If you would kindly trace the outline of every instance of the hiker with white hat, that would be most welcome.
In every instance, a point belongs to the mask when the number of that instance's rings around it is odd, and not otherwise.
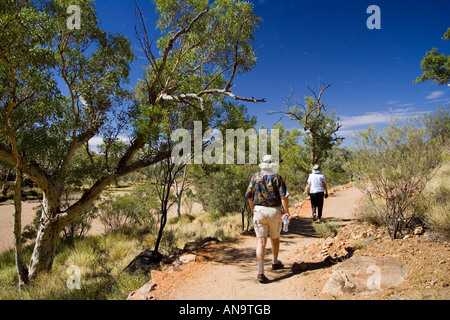
[[[249,202],[253,218],[254,227],[257,239],[256,253],[258,265],[258,276],[257,278],[260,283],[265,283],[269,282],[264,273],[264,261],[265,249],[267,242],[267,237],[270,236],[272,247],[272,270],[278,270],[284,268],[282,262],[278,260],[278,255],[280,243],[280,237],[282,226],[281,210],[284,209],[284,214],[288,215],[290,219],[288,198],[289,194],[285,184],[282,178],[278,173],[278,164],[273,160],[272,156],[268,155],[262,158],[262,161],[260,165],[261,171],[257,173],[252,177],[245,196]]]
[[[325,176],[321,172],[320,165],[316,164],[313,168],[312,172],[308,178],[308,182],[306,190],[311,200],[312,213],[314,221],[321,222],[324,201],[324,197],[328,199],[328,193]],[[316,209],[318,214],[316,216]]]

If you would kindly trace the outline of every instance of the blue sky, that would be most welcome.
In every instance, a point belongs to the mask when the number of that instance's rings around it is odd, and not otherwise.
[[[322,99],[341,118],[341,135],[347,138],[346,144],[351,144],[350,136],[353,131],[366,128],[368,124],[385,125],[393,114],[399,117],[407,117],[434,111],[441,105],[450,105],[450,87],[434,85],[430,82],[413,85],[413,80],[421,74],[420,63],[426,52],[436,46],[443,53],[450,54],[450,41],[445,42],[441,38],[450,25],[450,2],[446,0],[412,1],[390,0],[293,1],[283,0],[252,0],[256,14],[263,19],[255,35],[254,47],[263,47],[257,52],[258,63],[252,71],[236,79],[234,92],[242,96],[265,98],[267,102],[263,104],[246,103],[249,113],[257,116],[258,124],[271,127],[278,121],[279,115],[268,114],[268,110],[283,110],[285,106],[283,101],[292,92],[298,99],[310,94],[306,86],[317,86],[320,80],[331,85]],[[134,46],[137,59],[133,64],[131,85],[135,85],[138,78],[142,77],[142,66],[147,65],[134,34],[134,0],[97,0],[96,5],[103,28],[111,32],[121,32],[130,38]],[[156,32],[154,7],[150,0],[136,0],[146,16],[149,33]],[[370,5],[378,5],[381,10],[381,29],[369,30],[365,24],[370,15],[365,12]],[[297,127],[297,122],[285,119],[282,124],[288,129]]]

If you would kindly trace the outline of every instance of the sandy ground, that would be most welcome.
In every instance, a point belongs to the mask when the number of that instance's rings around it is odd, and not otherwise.
[[[14,248],[13,220],[14,210],[14,205],[11,203],[0,203],[0,252],[2,252]],[[33,208],[37,207],[40,205],[38,201],[31,202],[22,202],[22,225],[23,227],[29,224],[33,221],[35,215],[35,211]]]
[[[282,233],[279,258],[286,266],[283,270],[271,271],[271,246],[269,240],[265,262],[265,272],[271,283],[262,285],[256,280],[257,272],[257,265],[255,255],[256,238],[252,236],[242,236],[236,242],[214,245],[199,254],[203,263],[193,263],[183,266],[182,271],[170,274],[157,283],[157,290],[151,293],[158,300],[205,300],[209,299],[216,300],[299,300],[309,298],[317,292],[317,288],[313,288],[311,284],[301,280],[303,274],[294,273],[291,269],[294,262],[295,251],[312,243],[318,239],[311,224],[311,210],[308,200],[291,222],[288,234]],[[345,190],[334,192],[325,202],[323,219],[337,218],[346,221],[354,218],[355,207],[364,195],[355,187],[350,187]]]

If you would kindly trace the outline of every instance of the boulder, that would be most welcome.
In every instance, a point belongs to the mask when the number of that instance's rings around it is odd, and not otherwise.
[[[150,294],[151,290],[152,292],[156,286],[155,283],[154,285],[151,281],[147,283],[144,286],[137,290],[132,292],[128,295],[127,300],[155,300],[154,297]]]
[[[385,257],[368,257],[363,256],[359,257],[353,257],[334,267],[331,275],[324,287],[322,292],[334,296],[338,296],[347,293],[352,293],[371,294],[381,290],[397,286],[405,280],[406,272],[403,267],[395,258],[387,256]]]
[[[191,262],[195,262],[197,260],[197,256],[195,254],[191,254],[187,253],[189,254],[184,254],[179,257],[179,261],[183,264],[186,264]]]
[[[219,243],[221,241],[216,238],[212,237],[206,237],[206,238],[200,241],[196,242],[189,242],[185,244],[183,251],[185,252],[194,251],[207,246]]]

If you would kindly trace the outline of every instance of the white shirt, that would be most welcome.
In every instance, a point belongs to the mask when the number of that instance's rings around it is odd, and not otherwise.
[[[325,192],[325,190],[322,183],[325,182],[325,177],[323,174],[319,173],[313,173],[309,175],[308,180],[307,182],[311,184],[310,189],[310,193],[318,193]]]

